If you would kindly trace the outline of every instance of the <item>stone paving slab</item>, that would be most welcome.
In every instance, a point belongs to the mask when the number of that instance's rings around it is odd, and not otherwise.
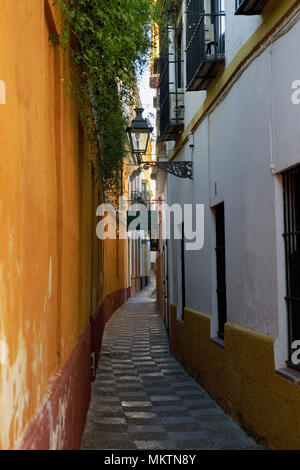
[[[82,441],[82,449],[108,449],[112,450],[131,449],[159,450],[163,449],[180,450],[211,449],[215,450],[228,449],[241,450],[260,449],[259,445],[247,435],[187,373],[173,357],[170,352],[163,322],[154,300],[145,297],[140,293],[115,312],[105,328],[102,350],[97,376],[92,388],[92,400]],[[145,291],[147,296],[153,291],[153,287]]]

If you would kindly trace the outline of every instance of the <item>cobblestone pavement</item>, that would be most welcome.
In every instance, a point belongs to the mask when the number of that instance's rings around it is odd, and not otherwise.
[[[114,313],[105,330],[101,355],[97,377],[92,389],[92,399],[82,443],[82,449],[178,449],[182,450],[195,449],[258,449],[259,447],[216,403],[185,371],[171,355],[163,322],[159,314],[154,300],[141,297],[139,294]],[[151,296],[151,287],[144,292]]]

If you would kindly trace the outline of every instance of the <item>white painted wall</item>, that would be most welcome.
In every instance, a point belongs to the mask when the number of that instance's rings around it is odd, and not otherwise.
[[[297,57],[297,52],[300,35],[300,21],[288,33],[279,40],[272,44],[272,48],[271,73],[272,81],[270,85],[272,93],[272,105],[273,149],[273,160],[275,171],[280,171],[299,162],[300,136],[299,128],[300,118],[300,105],[293,104],[291,97],[293,92],[292,85],[293,81],[300,80],[300,61]]]
[[[262,23],[262,15],[248,16],[235,16],[235,0],[225,0],[226,18],[226,35],[225,39],[226,61],[226,66],[230,63],[236,54],[243,45],[250,37]]]
[[[217,324],[215,265],[215,237],[214,220],[211,208],[221,201],[225,202],[227,296],[228,312],[228,321],[278,338],[275,351],[277,365],[282,367],[287,356],[287,314],[284,300],[285,290],[285,264],[282,234],[283,228],[283,206],[281,180],[275,173],[300,162],[300,105],[296,106],[291,101],[292,90],[291,85],[294,80],[300,80],[300,60],[293,60],[300,39],[300,21],[291,30],[268,46],[266,50],[251,63],[223,100],[201,123],[195,132],[193,151],[187,143],[175,160],[194,160],[194,177],[192,181],[168,176],[167,200],[169,204],[191,202],[205,204],[205,246],[200,252],[186,252],[186,303],[188,307],[196,309],[212,316],[212,336],[216,336]],[[239,48],[261,23],[261,17],[237,17],[233,15],[232,2],[227,1],[226,37],[227,63],[231,61]],[[179,260],[175,241],[169,243],[170,265],[170,302],[178,302],[181,296],[176,292],[179,280]],[[204,95],[200,92],[185,95],[187,124]]]

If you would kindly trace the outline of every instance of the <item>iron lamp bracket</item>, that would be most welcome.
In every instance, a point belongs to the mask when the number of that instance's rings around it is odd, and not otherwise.
[[[147,162],[141,162],[140,164],[145,171],[151,168],[156,167],[177,177],[193,179],[193,162],[189,161],[181,162],[172,162],[151,161]]]

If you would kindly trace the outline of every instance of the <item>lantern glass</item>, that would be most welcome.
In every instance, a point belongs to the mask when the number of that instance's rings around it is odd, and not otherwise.
[[[146,132],[142,130],[132,130],[131,135],[132,148],[132,152],[136,154],[144,154],[147,152],[147,148],[150,134],[146,130]]]
[[[143,118],[142,114],[143,112],[143,108],[136,108],[136,118],[132,120],[131,126],[127,128],[126,132],[128,133],[132,153],[136,155],[140,158],[141,154],[146,154],[150,135],[154,128],[149,127],[147,120]]]

